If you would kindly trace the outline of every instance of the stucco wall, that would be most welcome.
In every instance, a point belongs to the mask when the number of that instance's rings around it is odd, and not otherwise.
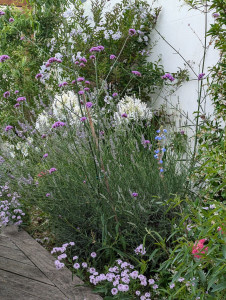
[[[161,6],[162,10],[158,20],[158,24],[156,28],[173,47],[180,52],[183,57],[190,62],[196,74],[200,74],[201,70],[200,64],[203,56],[203,49],[205,26],[205,15],[196,10],[189,10],[189,7],[181,0],[157,0],[154,6]],[[188,114],[189,119],[194,121],[194,117],[193,112],[197,110],[197,94],[198,84],[197,77],[189,68],[189,73],[190,81],[184,83],[182,87],[173,95],[167,98],[168,103],[160,97],[156,101],[155,107],[157,107],[164,103],[167,105],[167,110],[169,110],[173,107],[178,107],[183,111],[185,115]],[[151,38],[152,42],[158,41],[156,45],[153,49],[149,59],[152,61],[156,60],[160,55],[164,67],[167,72],[176,72],[179,67],[183,68],[185,67],[183,59],[155,32],[153,32]],[[204,72],[208,75],[208,67],[215,65],[219,58],[218,53],[211,44],[208,50],[206,57],[205,69]],[[203,104],[204,112],[207,113],[212,112],[211,100],[207,98]],[[176,117],[178,125],[183,124],[185,119],[179,112]],[[91,6],[91,1],[87,0],[85,3],[86,13],[88,16]],[[111,0],[108,4],[108,9],[111,9],[112,6],[121,0]],[[210,13],[207,17],[208,28],[214,20]],[[153,0],[146,0],[151,4]],[[188,125],[193,122],[188,121]]]

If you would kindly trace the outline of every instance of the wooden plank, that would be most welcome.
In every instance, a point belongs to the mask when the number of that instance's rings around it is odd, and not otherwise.
[[[20,291],[26,292],[33,296],[37,296],[41,298],[41,299],[52,300],[52,299],[57,300],[62,300],[67,299],[66,297],[57,287],[49,285],[36,281],[8,272],[1,270],[0,271],[0,286],[2,286],[3,285],[11,290],[14,286],[17,290],[17,294],[20,294]],[[1,296],[0,299],[2,299]]]
[[[25,292],[20,291],[19,293],[16,288],[17,287],[10,287],[2,285],[0,289],[0,299],[3,300],[38,300],[42,299],[44,300],[46,298],[42,298],[35,296],[33,296]]]
[[[0,245],[0,257],[4,257],[10,259],[34,266],[32,262],[25,256],[23,252],[10,248],[3,246]]]
[[[0,0],[0,5],[15,5],[17,7],[28,6],[28,4],[26,0]]]
[[[35,280],[48,284],[53,285],[53,284],[37,267],[25,264],[9,259],[1,257],[0,258],[0,269],[7,271]]]
[[[18,250],[19,250],[17,246],[7,237],[3,235],[0,235],[0,245],[11,248]]]
[[[102,297],[93,293],[90,288],[84,287],[75,287],[75,285],[84,285],[83,281],[76,276],[73,277],[73,282],[72,279],[71,272],[66,267],[60,270],[56,270],[54,263],[54,259],[52,255],[32,238],[28,233],[22,230],[18,232],[15,226],[5,227],[4,234],[9,237],[26,256],[57,286],[69,299],[82,300],[102,300]]]

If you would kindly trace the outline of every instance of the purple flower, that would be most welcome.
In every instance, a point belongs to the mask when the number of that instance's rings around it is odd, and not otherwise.
[[[126,118],[127,118],[127,114],[125,113],[124,112],[121,116],[121,117]]]
[[[138,193],[134,192],[132,194],[133,197],[138,197]]]
[[[76,260],[78,259],[78,256],[75,256],[71,259]]]
[[[89,59],[90,58],[91,59],[95,59],[95,55],[90,55]]]
[[[82,91],[81,89],[78,93],[79,95],[83,95],[84,93],[83,89]]]
[[[175,284],[173,283],[171,284],[170,285],[170,289],[173,289],[175,286]]]
[[[137,290],[135,293],[137,296],[140,296],[141,292]]]
[[[79,269],[80,268],[80,264],[78,263],[76,263],[72,266],[76,269]]]
[[[80,66],[81,67],[85,67],[85,64],[84,63],[80,63],[79,67]]]
[[[14,22],[14,18],[11,17],[9,20],[10,23]]]
[[[20,38],[21,41],[25,39],[24,35],[23,37],[22,35]]]
[[[118,92],[117,94],[116,92],[112,94],[112,97],[117,97],[118,96]]]
[[[79,59],[80,62],[87,63],[87,59],[84,57],[83,57]]]
[[[186,133],[182,130],[181,132],[180,130],[180,134],[183,135]]]
[[[43,155],[43,159],[44,158],[48,157],[48,153],[46,153]]]
[[[70,83],[75,84],[76,82],[76,80],[74,80]]]
[[[66,264],[62,263],[58,260],[56,260],[55,263],[56,269],[58,269],[58,270],[63,268],[65,265]]]
[[[168,80],[173,81],[176,79],[169,73],[167,73],[163,75],[162,78],[163,79],[170,79]]]
[[[46,197],[50,197],[50,193],[48,193],[47,192]]]
[[[50,175],[51,174],[56,171],[58,170],[55,168],[51,168],[49,171]]]
[[[214,13],[212,14],[214,18],[216,18],[220,17],[220,14],[218,13]]]
[[[3,61],[7,60],[11,58],[7,55],[1,55],[0,58],[0,62],[5,62]]]
[[[200,73],[198,76],[198,80],[201,80],[205,75],[205,73]]]
[[[41,137],[42,139],[43,137],[43,139],[47,137],[46,133],[45,135],[44,133]]]
[[[88,81],[84,81],[86,82],[84,83],[89,85],[90,83],[91,82],[87,80]]]
[[[105,50],[104,49],[104,46],[100,45],[96,47],[101,51]]]
[[[8,98],[10,96],[10,92],[8,91],[6,91],[3,95],[4,98]]]
[[[75,64],[78,65],[79,63],[79,61],[75,61]]]
[[[8,124],[5,128],[6,133],[7,132],[13,129],[13,126],[9,125]]]
[[[138,71],[132,71],[133,74],[140,77],[142,76],[140,72]]]
[[[52,129],[53,128],[61,127],[67,125],[63,122],[58,121],[56,122],[52,125]]]
[[[98,255],[94,252],[92,252],[91,255],[92,258],[94,258]]]
[[[153,289],[157,289],[158,287],[157,283],[156,285],[155,283],[152,287]]]
[[[0,11],[0,16],[5,15],[5,12],[4,11]]]
[[[83,268],[87,268],[87,266],[88,266],[86,262],[83,262],[82,265]]]
[[[20,106],[20,103],[16,103],[14,106],[14,108],[16,108]]]
[[[116,57],[113,53],[112,55],[111,53],[110,58],[112,60],[116,59]]]
[[[19,90],[15,90],[14,94],[18,94],[19,92]]]
[[[139,254],[144,255],[146,254],[146,250],[144,246],[143,245],[142,243],[141,245],[140,245],[134,250],[137,255]],[[140,278],[141,275],[139,275],[139,277],[140,279],[143,280],[143,278]]]
[[[67,82],[63,82],[62,85],[63,86],[67,86],[69,84]]]
[[[43,74],[39,73],[34,77],[37,79],[44,77],[43,76]]]
[[[81,117],[80,120],[81,121],[83,122],[87,120],[87,118],[85,117]]]
[[[129,29],[129,35],[132,36],[136,34],[136,30],[134,29]]]
[[[116,295],[118,293],[118,289],[116,288],[112,288],[111,291],[112,295]]]
[[[87,108],[91,108],[93,105],[93,103],[91,102],[87,102],[86,105]]]
[[[18,97],[20,98],[16,98],[18,99],[15,101],[20,102],[26,101],[26,97]]]
[[[178,279],[179,282],[183,282],[185,279],[186,278],[182,278],[182,277]]]
[[[81,82],[85,80],[85,78],[83,77],[78,77],[77,80],[77,82]]]
[[[89,91],[91,89],[87,87],[86,88],[85,86],[84,91]]]
[[[98,47],[93,47],[88,51],[93,52],[100,52],[100,48],[99,50]]]
[[[153,279],[149,279],[148,281],[150,285],[153,285],[155,282],[155,280]]]

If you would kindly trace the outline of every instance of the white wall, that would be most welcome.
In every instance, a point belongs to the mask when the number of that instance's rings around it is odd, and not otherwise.
[[[203,55],[203,48],[205,28],[205,15],[196,10],[189,10],[189,7],[181,0],[157,0],[154,6],[161,6],[162,10],[160,14],[156,28],[161,34],[175,49],[179,51],[184,58],[189,61],[197,74],[201,73],[200,65]],[[160,96],[157,100],[155,107],[157,107],[164,103],[166,104],[169,111],[172,106],[178,106],[178,100],[180,109],[184,111],[184,115],[188,114],[189,119],[194,121],[194,117],[193,112],[197,110],[197,96],[198,82],[196,77],[190,69],[189,72],[190,82],[185,82],[181,88],[172,96],[167,98],[168,104]],[[155,32],[153,32],[151,38],[152,42],[157,41],[156,45],[153,49],[149,59],[154,62],[160,55],[165,70],[168,72],[176,72],[179,67],[184,68],[184,60]],[[204,73],[208,74],[208,68],[216,64],[219,58],[218,52],[210,46],[207,53]],[[207,114],[212,111],[210,99],[207,99],[205,105],[203,104],[204,109]],[[87,0],[85,4],[86,14],[88,14],[91,6],[91,1]],[[186,120],[178,113],[177,118],[178,126]],[[111,0],[108,4],[108,10],[116,3],[121,1],[119,0]],[[209,29],[210,25],[214,20],[210,13],[207,20]],[[153,0],[146,0],[152,5]],[[191,124],[190,120],[187,124]]]

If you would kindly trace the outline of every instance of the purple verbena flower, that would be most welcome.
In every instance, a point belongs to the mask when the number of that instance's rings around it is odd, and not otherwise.
[[[46,193],[46,197],[50,197],[50,193]]]
[[[86,79],[85,84],[89,85],[90,83],[91,82],[87,80]]]
[[[94,258],[98,255],[94,252],[92,252],[91,255],[92,258]]]
[[[117,97],[118,96],[118,92],[117,94],[116,92],[112,94],[112,97]]]
[[[12,18],[9,18],[9,22],[11,23],[14,22],[14,18],[10,17]]]
[[[127,114],[125,113],[124,112],[121,116],[121,117],[126,118],[127,118]]]
[[[43,155],[43,159],[44,158],[48,157],[48,153],[46,153]]]
[[[198,80],[204,79],[203,78],[205,75],[205,73],[200,73],[198,76]]]
[[[5,14],[5,12],[4,11],[0,11],[0,16],[6,15]]]
[[[83,89],[82,91],[81,89],[78,93],[79,95],[83,95],[84,93]]]
[[[56,171],[58,170],[55,168],[51,168],[49,171],[50,175],[51,174]]]
[[[91,59],[95,59],[95,55],[90,55],[89,59],[90,58]]]
[[[20,98],[16,98],[18,99],[15,101],[20,102],[26,101],[26,97],[18,97]]]
[[[134,192],[132,194],[133,197],[138,197],[138,193]]]
[[[140,245],[134,250],[137,255],[139,254],[144,255],[146,254],[146,250],[144,246],[143,245],[142,243],[141,245]],[[141,280],[143,280],[142,278]]]
[[[85,57],[81,57],[79,60],[80,62],[87,63],[87,59]]]
[[[19,92],[19,90],[15,90],[14,94],[18,94]]]
[[[80,66],[81,67],[85,67],[85,64],[84,63],[80,63],[79,67]]]
[[[211,15],[215,18],[219,18],[220,16],[220,14],[218,13],[214,13]]]
[[[78,77],[77,80],[77,82],[81,82],[85,80],[85,78],[83,77]]]
[[[85,86],[84,91],[89,91],[91,89],[87,87],[86,88]]]
[[[86,105],[87,108],[91,108],[93,105],[93,103],[91,102],[87,102]]]
[[[140,77],[142,76],[140,72],[138,71],[132,71],[132,75],[133,74]]]
[[[113,53],[112,55],[111,53],[110,58],[112,60],[116,59],[116,57]]]
[[[43,76],[43,74],[39,73],[34,77],[37,79],[44,77]]]
[[[10,97],[10,93],[11,92],[7,91],[5,93],[4,91],[3,97],[6,98]]]
[[[81,121],[83,122],[87,120],[87,118],[85,117],[81,117],[80,120]]]
[[[18,108],[20,105],[20,103],[16,103],[14,106],[14,108]]]
[[[8,124],[5,128],[6,133],[7,132],[13,129],[13,126],[9,125]]]
[[[162,77],[162,79],[170,79],[168,80],[173,81],[176,79],[169,73],[165,73]]]
[[[7,55],[1,55],[0,58],[0,62],[3,62],[11,58]]]

